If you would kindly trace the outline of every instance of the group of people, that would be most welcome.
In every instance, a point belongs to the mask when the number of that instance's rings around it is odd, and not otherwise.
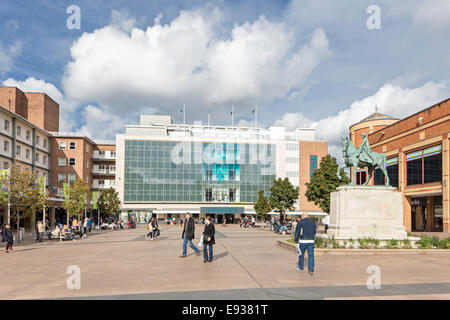
[[[146,238],[150,238],[150,240],[157,240],[158,236],[159,238],[160,232],[159,227],[157,221],[155,217],[152,217],[148,223],[147,228],[148,232],[149,231],[146,237]]]
[[[203,245],[203,249],[204,263],[208,262],[212,262],[213,258],[213,246],[215,243],[215,229],[213,220],[209,215],[205,219],[205,225],[201,241],[200,240],[199,246]],[[183,223],[183,228],[182,237],[183,241],[182,246],[182,255],[178,258],[183,258],[187,257],[187,244],[195,251],[197,257],[200,255],[200,250],[195,245],[192,241],[195,237],[195,221],[188,212]]]
[[[248,216],[244,216],[244,218],[239,220],[240,224],[240,227],[249,228],[249,222],[251,226],[254,230],[256,221],[254,216],[252,216],[249,220]]]

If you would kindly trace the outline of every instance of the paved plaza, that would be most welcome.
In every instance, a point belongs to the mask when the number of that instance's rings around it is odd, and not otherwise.
[[[450,268],[450,254],[443,253],[396,255],[317,255],[315,276],[296,271],[297,256],[295,252],[279,246],[275,240],[288,238],[263,229],[243,229],[238,226],[216,227],[215,260],[211,263],[203,263],[203,256],[198,257],[188,248],[189,257],[182,259],[178,258],[181,253],[181,226],[161,225],[161,238],[156,241],[145,240],[146,228],[140,225],[136,230],[102,231],[83,240],[59,242],[30,243],[16,247],[13,253],[0,255],[2,274],[0,285],[0,299],[74,298],[93,299],[400,299],[450,299],[450,280],[447,273]],[[67,289],[66,282],[69,276],[66,269],[72,265],[80,266],[81,274],[81,289]],[[369,290],[366,285],[369,275],[365,272],[370,265],[377,265],[381,271],[381,288]],[[196,239],[194,243],[198,243],[203,226],[196,224]]]

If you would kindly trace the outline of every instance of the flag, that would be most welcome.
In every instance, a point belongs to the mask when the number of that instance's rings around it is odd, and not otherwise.
[[[8,180],[7,182],[8,176],[8,169],[1,169],[0,172],[0,182],[1,180],[0,189],[0,196],[1,198],[5,198],[8,197],[8,184],[7,186]]]
[[[180,108],[180,112],[183,112],[184,106],[181,106]]]
[[[255,107],[252,111],[252,113],[255,113],[256,112],[256,108]]]
[[[98,209],[98,205],[96,204],[98,204],[99,192],[97,191],[93,191],[92,194],[92,201],[93,209]]]
[[[64,184],[63,182],[64,194],[65,200],[68,200],[69,183],[65,182]]]
[[[39,186],[40,195],[43,196],[45,195],[45,181],[43,176],[39,176],[38,178],[38,182]]]

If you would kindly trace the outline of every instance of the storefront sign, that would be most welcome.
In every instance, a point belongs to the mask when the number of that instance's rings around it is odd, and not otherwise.
[[[244,212],[244,207],[200,207],[200,213],[205,214],[243,214]]]

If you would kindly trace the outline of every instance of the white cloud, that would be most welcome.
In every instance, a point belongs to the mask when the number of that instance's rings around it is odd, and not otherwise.
[[[350,126],[360,121],[374,112],[374,108],[377,104],[380,112],[400,119],[412,114],[447,98],[448,98],[449,86],[445,81],[438,83],[432,82],[428,82],[421,86],[413,89],[400,87],[389,83],[384,85],[373,95],[354,102],[347,108],[334,115],[327,117],[315,122],[310,120],[301,113],[292,113],[286,114],[280,119],[275,121],[274,124],[285,125],[290,129],[294,129],[298,127],[303,127],[309,122],[316,130],[316,138],[329,141],[329,152],[335,156],[340,158],[340,138],[348,135],[348,131]]]
[[[0,73],[5,73],[11,71],[11,70],[14,65],[15,59],[21,54],[22,50],[22,42],[18,40],[15,43],[7,47],[4,47],[0,42]]]
[[[160,25],[160,14],[155,20],[155,24],[144,30],[132,26],[133,22],[128,22],[124,28],[116,12],[115,22],[110,25],[82,35],[71,47],[72,61],[68,63],[63,81],[64,90],[69,98],[82,102],[96,102],[105,107],[105,111],[124,116],[130,112],[136,113],[149,106],[166,113],[184,103],[190,106],[188,116],[197,119],[203,116],[209,103],[217,111],[232,104],[249,105],[254,102],[262,103],[284,97],[301,90],[308,77],[323,57],[329,54],[329,44],[323,29],[315,29],[307,43],[300,47],[296,46],[293,36],[284,23],[271,21],[261,15],[257,20],[234,26],[229,35],[224,35],[221,28],[224,17],[219,9],[212,7],[182,12],[168,24]]]
[[[39,92],[45,93],[56,102],[60,105],[60,131],[72,131],[75,125],[74,121],[71,117],[71,113],[75,111],[76,105],[72,102],[66,99],[59,89],[52,84],[41,79],[37,79],[33,77],[30,77],[23,81],[19,81],[12,78],[6,79],[3,83],[4,86],[13,86],[18,88],[24,92]]]
[[[425,31],[436,31],[443,30],[447,35],[450,30],[450,1],[446,0],[428,0],[423,3],[413,15],[412,19],[413,23],[413,27],[417,29],[422,29]]]
[[[96,139],[115,140],[115,134],[123,131],[123,127],[126,122],[126,120],[115,115],[105,112],[105,110],[100,107],[89,105],[83,109],[83,119],[85,124],[79,129],[77,131],[81,132],[89,137]]]

